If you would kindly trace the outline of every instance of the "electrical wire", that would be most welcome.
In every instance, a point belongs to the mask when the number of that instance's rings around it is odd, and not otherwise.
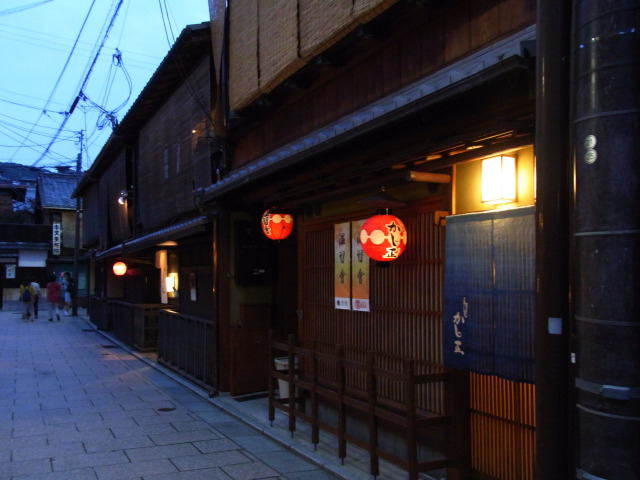
[[[194,84],[190,81],[189,76],[182,60],[172,49],[172,47],[176,39],[169,19],[170,15],[166,0],[158,0],[162,18],[165,35],[167,39],[172,57],[185,86],[190,95],[195,101],[201,111],[211,124],[213,124],[213,119],[208,104],[198,93]]]
[[[95,4],[95,0],[93,0],[88,12],[84,20],[75,42],[69,54],[61,72],[55,84],[54,85],[53,89],[42,110],[45,111],[60,83],[63,75],[67,68],[72,57],[81,35],[87,23],[90,14]],[[42,113],[34,124],[34,128],[36,127],[42,117]],[[18,149],[9,160],[12,161],[16,154]],[[31,134],[31,131],[25,138],[25,142]]]
[[[78,94],[72,103],[68,113],[65,117],[60,127],[60,131],[65,126],[70,116],[75,109],[80,99],[82,92],[88,81],[94,66],[100,54],[100,52],[108,36],[109,32],[113,26],[115,19],[121,6],[122,6],[123,0],[119,0],[114,13],[105,32],[99,47],[92,63],[78,91]],[[37,165],[47,153],[49,148],[47,148],[42,154],[39,159],[34,162],[33,166]]]
[[[70,47],[68,43],[74,41],[68,37],[45,35],[39,31],[11,25],[0,22],[0,39],[16,42],[25,45],[32,45],[39,48],[61,52],[68,52]],[[158,61],[162,59],[156,55],[152,55],[142,52],[123,50],[127,57],[130,68],[136,68],[147,71],[152,71],[157,67]],[[92,54],[95,50],[95,45],[88,42],[79,41],[76,50],[76,55],[87,59],[92,58]],[[111,61],[102,58],[98,61]]]
[[[5,10],[0,11],[0,16],[2,16],[10,14],[15,13],[39,6],[46,3],[47,3],[53,0],[43,0],[38,2],[18,7],[16,7]]]

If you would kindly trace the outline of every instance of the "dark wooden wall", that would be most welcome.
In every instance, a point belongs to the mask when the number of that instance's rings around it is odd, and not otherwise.
[[[198,67],[145,125],[140,131],[139,158],[137,167],[138,181],[138,193],[136,198],[139,206],[137,220],[144,231],[160,227],[180,216],[193,211],[195,207],[192,193],[194,189],[209,186],[212,182],[212,174],[210,161],[209,116],[210,87],[209,62],[208,58],[201,61]]]

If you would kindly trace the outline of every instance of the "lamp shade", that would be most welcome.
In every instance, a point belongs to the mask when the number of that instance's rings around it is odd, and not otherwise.
[[[379,261],[391,261],[396,259],[403,253],[406,248],[407,242],[407,230],[401,220],[393,215],[385,214],[383,215],[375,215],[369,218],[363,225],[360,235],[360,240],[364,251],[371,259]]]
[[[121,276],[125,274],[127,270],[127,266],[124,262],[120,261],[117,262],[113,264],[113,271],[116,276]]]
[[[277,209],[267,209],[262,216],[261,223],[263,233],[269,238],[273,240],[282,240],[289,236],[293,227],[293,217],[291,213],[275,210]]]
[[[495,205],[499,204],[515,202],[517,197],[516,190],[516,161],[515,157],[507,156],[497,156],[482,160],[482,202]]]

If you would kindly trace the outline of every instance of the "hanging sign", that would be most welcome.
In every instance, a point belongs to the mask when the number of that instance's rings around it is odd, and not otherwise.
[[[61,222],[54,222],[52,225],[52,255],[61,255]]]
[[[365,222],[360,233],[360,238],[366,254],[371,258],[378,261],[384,261],[388,262],[396,259],[403,253],[406,248],[407,242],[407,232],[406,228],[400,219],[392,215],[374,215]]]
[[[353,221],[351,227],[351,231],[357,234],[351,236],[352,266],[351,287],[352,297],[351,301],[353,310],[370,312],[369,299],[369,267],[370,265],[369,258],[364,252],[360,237],[357,233],[360,232],[365,220]]]
[[[350,222],[334,224],[334,274],[335,308],[349,310],[351,307],[351,262],[350,239]]]

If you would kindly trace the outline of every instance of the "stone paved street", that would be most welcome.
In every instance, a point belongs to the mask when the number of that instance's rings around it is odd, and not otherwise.
[[[336,478],[330,472],[269,438],[164,373],[146,363],[91,327],[81,317],[62,317],[61,322],[49,322],[42,318],[25,324],[17,313],[2,310],[0,319],[0,480],[198,480],[244,480],[267,479],[292,480],[330,480]]]

